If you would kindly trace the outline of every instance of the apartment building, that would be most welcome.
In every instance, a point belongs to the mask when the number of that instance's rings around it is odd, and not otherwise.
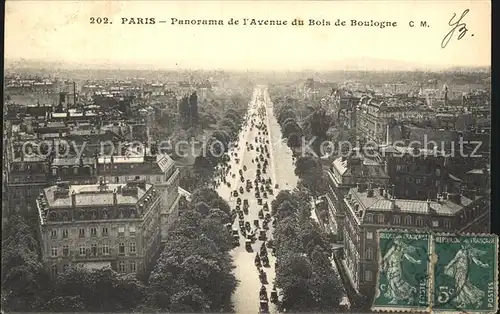
[[[154,187],[143,180],[136,180],[121,184],[111,184],[101,181],[97,184],[85,185],[74,185],[61,181],[54,185],[44,189],[37,199],[39,231],[43,263],[51,272],[54,276],[72,266],[80,264],[90,268],[97,268],[108,266],[121,273],[139,273],[147,270],[158,251],[161,238],[161,220],[160,195]]]
[[[479,196],[472,199],[457,193],[441,193],[436,200],[429,199],[425,201],[395,198],[387,189],[370,186],[366,189],[353,188],[346,194],[344,201],[346,215],[344,229],[345,239],[342,266],[350,279],[352,287],[361,295],[373,297],[374,294],[379,263],[379,255],[376,237],[377,230],[389,228],[393,229],[444,232],[465,232],[488,233],[490,229],[489,219],[483,219],[490,216],[490,202],[489,197]]]

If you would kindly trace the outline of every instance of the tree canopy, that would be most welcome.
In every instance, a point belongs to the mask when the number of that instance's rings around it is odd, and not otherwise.
[[[343,290],[342,284],[330,261],[331,250],[329,246],[329,238],[315,221],[307,215],[281,215],[285,212],[297,212],[299,207],[303,210],[311,210],[300,191],[281,191],[272,203],[273,214],[277,220],[277,225],[273,232],[274,242],[276,248],[277,264],[275,285],[279,288],[282,299],[281,307],[288,312],[330,312],[339,308]]]
[[[38,243],[33,234],[32,230],[22,216],[15,214],[9,218],[3,231],[2,252],[2,294],[4,299],[3,308],[13,312],[30,312],[38,310],[44,301],[50,288],[49,283],[49,276],[45,271],[38,255],[39,249]]]
[[[223,209],[210,209],[207,215],[204,203],[217,198],[211,189],[201,189],[194,192],[190,208],[183,212],[179,220],[170,232],[165,247],[152,272],[149,281],[152,306],[163,311],[182,312],[205,312],[228,311],[231,306],[231,296],[237,285],[236,279],[232,273],[233,265],[229,252],[232,247],[230,234],[221,222],[227,219],[227,215]],[[202,206],[203,212],[198,211]]]

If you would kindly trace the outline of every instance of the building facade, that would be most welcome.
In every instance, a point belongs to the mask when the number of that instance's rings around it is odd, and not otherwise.
[[[418,121],[426,119],[433,114],[433,110],[427,107],[422,103],[418,101],[409,102],[408,100],[403,101],[399,99],[388,99],[380,100],[365,96],[360,99],[357,109],[356,120],[357,118],[356,126],[365,139],[381,144],[386,143],[389,129],[392,125],[393,121],[411,120]]]
[[[48,173],[49,167],[45,158],[33,152],[38,150],[38,147],[29,147],[23,146],[21,142],[11,143],[6,142],[9,147],[8,155],[5,161],[6,170],[4,174],[5,190],[8,197],[6,202],[7,208],[6,212],[9,215],[14,212],[19,213],[29,218],[36,218],[35,201],[41,190],[47,186]],[[27,152],[21,152],[24,148]]]
[[[444,193],[439,195],[438,199],[425,201],[394,198],[387,189],[370,186],[366,189],[353,188],[345,195],[344,202],[346,210],[344,231],[345,235],[342,266],[350,279],[352,287],[361,295],[373,297],[374,295],[379,262],[379,253],[376,239],[378,230],[389,228],[393,229],[444,232],[489,232],[490,228],[489,222],[485,217],[490,217],[490,206],[488,197],[478,197],[473,200],[459,194]]]
[[[53,183],[59,180],[67,181],[73,184],[94,184],[101,180],[113,184],[125,184],[130,181],[135,180],[143,180],[148,184],[153,185],[161,197],[162,227],[163,238],[165,238],[170,227],[175,221],[178,216],[179,188],[180,173],[176,166],[174,161],[167,155],[150,156],[146,155],[138,156],[106,156],[84,157],[54,158],[51,164],[51,169],[50,176]]]
[[[367,184],[370,182],[383,186],[389,186],[389,176],[384,172],[384,168],[374,161],[360,156],[350,156],[348,157],[340,157],[334,160],[327,171],[328,183],[328,191],[326,195],[326,200],[328,204],[328,221],[333,233],[337,236],[337,241],[342,242],[344,239],[343,227],[345,214],[343,200],[349,189],[359,184]]]
[[[147,271],[159,249],[161,237],[161,197],[157,190],[151,185],[142,180],[135,180],[122,184],[108,184],[102,180],[99,184],[87,185],[72,185],[67,182],[59,182],[55,185],[45,188],[37,199],[39,231],[43,263],[51,271],[52,275],[65,271],[70,267],[79,264],[92,268],[108,266],[121,273],[138,273]]]
[[[447,166],[449,158],[443,156],[440,152],[426,149],[392,146],[380,147],[381,156],[384,159],[386,171],[394,187],[392,193],[396,198],[405,199],[416,199],[420,200],[435,199],[439,193],[447,191],[449,178],[449,170]]]

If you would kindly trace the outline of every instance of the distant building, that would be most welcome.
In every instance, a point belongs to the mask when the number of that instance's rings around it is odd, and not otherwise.
[[[6,171],[5,175],[6,193],[8,199],[7,204],[8,208],[6,212],[10,215],[14,212],[22,214],[27,217],[36,217],[36,212],[34,204],[37,197],[41,190],[46,187],[49,173],[49,167],[46,158],[35,153],[30,153],[27,151],[31,148],[26,148],[26,153],[21,152],[21,145],[18,143],[9,147],[7,153],[9,155],[6,159]],[[33,147],[32,152],[38,150],[38,147]]]
[[[91,268],[108,266],[121,273],[137,273],[147,271],[159,249],[161,236],[160,203],[160,196],[157,190],[143,181],[132,181],[125,184],[108,184],[104,182],[94,185],[71,185],[66,182],[60,182],[56,185],[44,189],[37,199],[39,230],[43,263],[51,272],[54,276],[76,264],[81,264]]]
[[[449,178],[449,170],[447,166],[448,158],[446,158],[438,151],[407,147],[389,146],[379,147],[385,163],[385,170],[389,177],[394,188],[392,191],[394,197],[398,198],[423,200],[436,198],[439,193],[446,191],[447,185]]]
[[[357,110],[356,118],[357,120],[356,124],[357,128],[363,136],[365,138],[380,144],[387,142],[387,135],[390,128],[394,121],[411,120],[409,119],[420,120],[425,119],[431,115],[433,111],[419,102],[413,103],[408,102],[404,103],[399,100],[386,99],[379,100],[366,96],[361,98]]]

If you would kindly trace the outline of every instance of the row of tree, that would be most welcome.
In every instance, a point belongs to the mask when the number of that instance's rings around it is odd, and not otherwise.
[[[306,189],[314,196],[318,196],[324,193],[327,181],[320,160],[311,154],[307,154],[307,150],[299,148],[306,139],[312,136],[323,137],[327,136],[322,133],[328,127],[320,122],[323,112],[318,110],[307,116],[302,124],[305,125],[304,130],[299,124],[294,110],[291,101],[277,107],[277,120],[281,127],[283,137],[287,139],[287,143],[294,153],[297,158],[295,172],[299,179],[298,186],[302,189]],[[316,140],[313,144],[318,142]]]
[[[166,245],[149,278],[149,287],[150,291],[149,306],[162,312],[225,312],[231,310],[231,297],[237,286],[237,281],[232,272],[233,262],[229,252],[232,248],[230,234],[224,225],[230,221],[229,217],[230,207],[213,189],[204,188],[194,192],[191,201],[186,208],[180,209],[181,215],[178,221],[169,233]]]
[[[193,167],[181,180],[180,185],[189,191],[202,186],[206,182],[210,180],[214,173],[216,166],[221,164],[223,165],[228,163],[230,158],[227,154],[230,144],[237,140],[243,121],[243,114],[233,109],[228,109],[222,119],[218,123],[216,129],[208,140],[203,142],[200,155],[196,157]]]
[[[228,109],[232,109],[240,113],[245,112],[250,96],[246,92],[234,91],[228,95],[221,93],[216,94],[210,90],[204,90],[203,97],[200,97],[196,91],[183,97],[178,102],[176,94],[156,97],[150,101],[155,102],[162,108],[161,114],[157,114],[155,122],[151,127],[151,133],[155,141],[164,141],[170,138],[174,143],[180,140],[189,140],[193,138],[199,139],[204,130],[211,130],[223,119],[225,114]]]
[[[272,202],[272,214],[277,221],[277,225],[273,233],[277,262],[275,283],[282,297],[281,310],[289,312],[331,312],[341,309],[340,302],[343,295],[343,286],[330,259],[331,251],[328,237],[310,216],[309,194],[296,188],[293,192],[282,190]]]
[[[356,146],[358,140],[360,140],[355,128],[347,129],[342,120],[342,116],[337,112],[328,112],[325,106],[318,103],[310,105],[303,100],[298,100],[289,96],[285,97],[279,96],[278,86],[270,93],[274,95],[273,101],[275,105],[275,112],[277,113],[278,121],[282,127],[284,137],[288,139],[289,146],[298,148],[302,135],[308,142],[311,138],[315,138],[312,148],[319,156],[330,153],[344,151],[350,146],[340,144],[344,142],[349,142],[352,147]],[[320,147],[321,143],[326,140],[334,144],[325,152],[321,152]]]
[[[327,193],[328,189],[328,181],[329,179],[326,172],[323,168],[323,164],[319,158],[312,156],[301,156],[296,159],[294,173],[299,179],[298,184],[298,188],[307,190],[314,198],[316,198]]]
[[[37,310],[43,305],[47,298],[46,292],[49,287],[47,284],[49,278],[42,265],[39,258],[39,245],[30,227],[22,216],[15,214],[10,217],[2,231],[2,306],[5,310],[13,312],[32,312]]]

